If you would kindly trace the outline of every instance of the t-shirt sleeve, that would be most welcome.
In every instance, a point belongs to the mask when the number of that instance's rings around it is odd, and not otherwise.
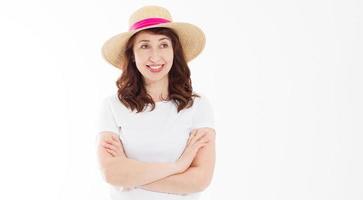
[[[105,98],[102,102],[99,110],[99,114],[98,118],[97,133],[99,133],[105,131],[109,131],[118,134],[118,128],[114,115],[113,115],[109,99],[107,98]]]
[[[214,111],[211,104],[209,100],[206,96],[202,95],[200,96],[202,97],[197,97],[195,100],[195,106],[193,114],[192,127],[192,129],[206,127],[213,128],[214,130],[215,126],[214,115]]]

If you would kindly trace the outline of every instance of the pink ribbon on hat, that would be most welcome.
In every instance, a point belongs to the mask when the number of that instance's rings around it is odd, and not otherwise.
[[[130,27],[129,31],[135,30],[149,26],[165,23],[167,23],[171,21],[163,18],[147,18],[142,20],[141,20],[135,23]]]

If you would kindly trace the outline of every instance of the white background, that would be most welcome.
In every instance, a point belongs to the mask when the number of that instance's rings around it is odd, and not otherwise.
[[[108,188],[102,178],[97,165],[95,145],[97,109],[102,98],[116,91],[115,82],[121,72],[104,61],[101,55],[101,46],[106,39],[128,29],[128,16],[141,6],[152,4],[163,6],[169,9],[175,21],[189,22],[199,26],[206,32],[207,44],[202,54],[190,63],[192,74],[193,88],[208,95],[214,107],[217,127],[217,161],[213,182],[205,192],[202,199],[295,200],[306,199],[323,200],[354,200],[363,199],[363,126],[363,87],[362,1],[356,0],[333,1],[313,0],[301,1],[295,0],[213,1],[93,1],[89,0],[67,1],[8,1],[0,2],[0,159],[0,199],[108,199]]]

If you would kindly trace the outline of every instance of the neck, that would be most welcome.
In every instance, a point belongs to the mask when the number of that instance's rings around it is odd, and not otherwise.
[[[154,101],[155,102],[162,101],[162,99],[160,98],[166,99],[168,96],[168,79],[166,78],[158,81],[152,82],[147,83],[145,86],[146,89],[148,94],[151,96]]]

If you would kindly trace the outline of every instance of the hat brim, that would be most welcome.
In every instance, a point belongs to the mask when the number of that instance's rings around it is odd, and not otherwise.
[[[140,31],[156,27],[165,27],[174,30],[177,34],[180,40],[184,53],[185,58],[188,63],[190,61],[199,55],[204,48],[206,40],[203,31],[198,27],[194,25],[189,23],[179,22],[172,22],[170,23],[165,23],[147,27],[133,31],[125,32],[116,35],[107,40],[104,44],[102,48],[102,54],[105,60],[114,66],[122,70],[123,70],[126,64],[125,53],[126,44],[129,39],[135,34]]]

